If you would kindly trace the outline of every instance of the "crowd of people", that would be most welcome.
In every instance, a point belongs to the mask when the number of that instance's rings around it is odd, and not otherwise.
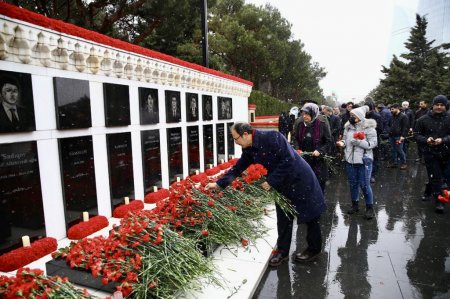
[[[423,199],[434,199],[436,213],[444,213],[444,206],[437,198],[447,190],[450,183],[450,121],[449,102],[446,96],[438,95],[432,101],[430,110],[425,101],[421,101],[418,111],[412,111],[407,100],[400,104],[395,103],[387,106],[380,104],[376,105],[373,99],[368,97],[360,107],[349,101],[339,109],[325,106],[320,107],[314,102],[305,102],[300,109],[296,108],[280,114],[279,121],[279,131],[263,131],[253,129],[250,124],[237,122],[231,128],[231,134],[236,144],[242,147],[242,155],[234,167],[215,183],[209,183],[205,188],[212,189],[225,188],[251,164],[260,163],[268,170],[266,180],[261,187],[267,191],[273,188],[290,200],[297,212],[296,222],[307,226],[306,240],[308,245],[305,250],[295,255],[295,261],[300,263],[312,261],[319,255],[322,249],[322,238],[320,224],[320,218],[326,207],[325,198],[326,186],[329,176],[333,173],[329,168],[330,160],[338,161],[337,165],[344,165],[350,190],[351,204],[347,212],[350,216],[359,212],[360,189],[365,202],[365,218],[369,220],[374,217],[374,195],[370,184],[376,182],[375,175],[381,171],[379,161],[384,159],[389,161],[388,168],[407,169],[408,148],[411,141],[416,141],[418,148],[417,162],[425,164],[429,180]],[[277,246],[269,261],[269,266],[276,267],[288,260],[292,237],[294,219],[286,215],[280,207],[276,205],[277,221]]]

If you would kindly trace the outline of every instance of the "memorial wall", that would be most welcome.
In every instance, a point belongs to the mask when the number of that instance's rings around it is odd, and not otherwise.
[[[0,247],[0,254],[21,245],[21,235],[28,235],[33,239],[49,236],[59,239],[64,238],[69,227],[81,221],[82,212],[87,211],[92,215],[111,217],[112,211],[126,197],[141,199],[156,186],[167,188],[173,181],[209,167],[240,153],[240,148],[235,146],[229,128],[235,121],[247,121],[247,105],[252,83],[244,80],[117,40],[74,26],[0,3]]]

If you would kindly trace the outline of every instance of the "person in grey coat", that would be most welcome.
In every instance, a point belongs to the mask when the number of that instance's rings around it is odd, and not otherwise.
[[[348,122],[344,126],[343,139],[335,144],[344,148],[344,154],[346,170],[351,193],[352,206],[347,214],[353,214],[359,212],[359,190],[361,187],[366,203],[366,218],[371,220],[374,216],[373,203],[373,193],[371,188],[370,181],[373,163],[373,153],[372,149],[377,146],[376,120],[372,119],[366,119],[366,114],[369,110],[369,106],[364,106],[351,110],[351,115]]]
[[[301,253],[297,253],[294,261],[307,262],[316,258],[321,251],[322,247],[321,229],[319,223],[319,218],[326,208],[324,197],[319,183],[313,171],[306,161],[297,153],[280,132],[276,131],[265,131],[255,130],[247,123],[235,123],[230,130],[235,143],[242,147],[242,155],[234,167],[215,183],[209,183],[205,188],[210,189],[225,188],[237,177],[251,165],[258,163],[264,166],[268,172],[265,181],[261,187],[268,191],[273,188],[291,201],[297,212],[297,222],[307,224],[307,234],[306,239],[309,246]],[[293,226],[293,220],[286,216],[280,207],[276,206],[277,218],[277,230],[278,234],[277,247],[269,262],[269,266],[277,266],[289,259],[289,252],[292,238]]]

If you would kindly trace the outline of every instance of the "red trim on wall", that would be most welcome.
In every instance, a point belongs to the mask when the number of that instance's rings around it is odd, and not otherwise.
[[[268,127],[278,127],[278,122],[254,122],[250,123],[252,125],[250,126],[255,126],[259,127],[263,126]]]
[[[32,24],[47,28],[62,33],[64,33],[98,43],[138,54],[168,62],[202,72],[239,82],[250,86],[254,86],[252,82],[227,74],[192,63],[184,61],[175,57],[116,39],[104,35],[96,32],[92,31],[58,20],[49,18],[22,8],[6,3],[0,3],[0,14],[1,14],[14,19],[18,19]]]
[[[248,108],[256,108],[257,105],[255,104],[248,104]]]
[[[279,116],[277,115],[273,115],[275,116],[256,116],[256,119],[271,119],[269,118],[277,119],[278,121]]]

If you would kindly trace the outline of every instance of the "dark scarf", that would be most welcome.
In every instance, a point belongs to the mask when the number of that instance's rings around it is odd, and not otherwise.
[[[313,129],[313,145],[316,150],[319,147],[320,143],[320,121],[317,117],[313,124],[312,123]],[[297,141],[298,139],[299,148],[302,149],[303,145],[303,141],[305,136],[306,128],[305,124],[300,123],[298,132]]]

